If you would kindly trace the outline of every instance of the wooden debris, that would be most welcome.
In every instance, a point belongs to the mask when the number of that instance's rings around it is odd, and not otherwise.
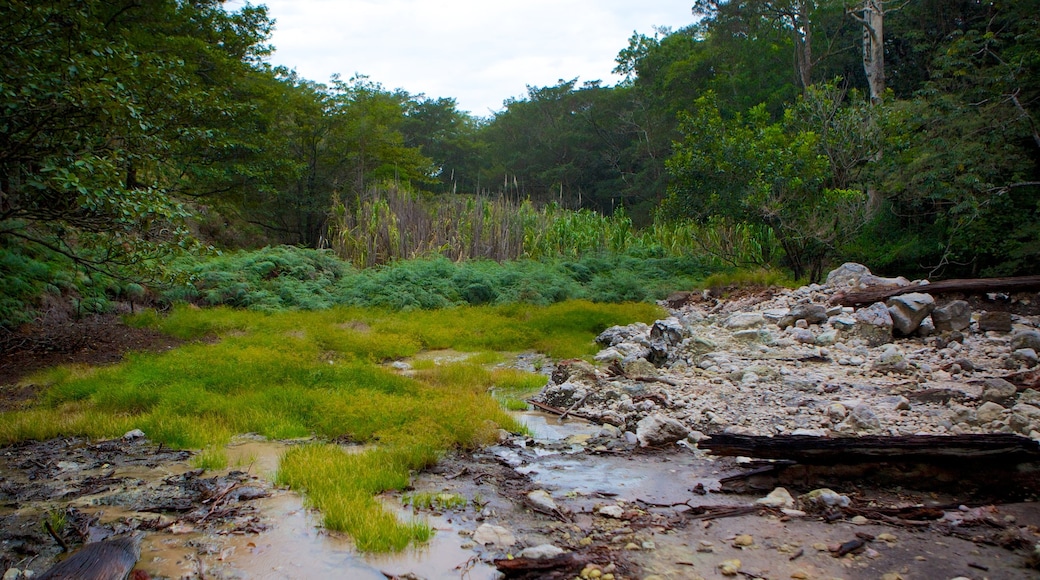
[[[598,419],[579,413],[571,412],[529,399],[526,402],[539,409],[547,412],[563,416],[564,414],[574,417],[597,423],[602,423]]]
[[[883,301],[888,298],[904,294],[916,292],[931,294],[938,294],[958,292],[970,294],[978,294],[994,292],[1010,292],[1040,290],[1040,276],[1024,276],[1022,277],[986,278],[976,279],[952,279],[932,283],[892,288],[869,289],[860,291],[839,293],[831,299],[831,303],[840,304],[844,306],[855,306]]]
[[[1014,464],[1031,461],[1040,461],[1040,443],[1020,435],[998,433],[994,434],[962,435],[869,436],[837,438],[791,435],[773,437],[730,434],[717,434],[706,440],[699,442],[698,446],[717,455],[730,456],[744,456],[769,459],[788,459],[802,464],[827,465],[885,461],[929,463],[991,463]]]
[[[539,577],[546,575],[552,572],[567,572],[580,570],[587,562],[582,558],[570,552],[554,557],[537,559],[521,557],[509,559],[497,559],[493,562],[496,568],[508,578],[512,578],[524,576]]]
[[[140,557],[141,542],[144,536],[143,532],[85,545],[84,547],[39,576],[37,580],[123,580],[128,577]]]

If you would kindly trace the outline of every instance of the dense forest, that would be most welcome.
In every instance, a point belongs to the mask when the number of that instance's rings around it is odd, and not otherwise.
[[[105,291],[132,295],[170,274],[163,269],[179,253],[285,244],[333,251],[359,267],[419,256],[506,259],[552,257],[553,249],[575,251],[577,230],[595,230],[587,249],[625,250],[636,238],[649,255],[705,252],[728,264],[784,266],[798,279],[817,279],[827,265],[854,259],[882,272],[935,277],[1035,274],[1040,249],[1040,0],[860,0],[694,1],[688,27],[634,35],[617,56],[618,85],[571,78],[505,102],[497,115],[480,119],[458,109],[455,100],[388,89],[365,75],[319,83],[267,63],[272,20],[263,5],[229,10],[218,0],[0,0],[0,267],[3,321],[34,296],[85,285],[101,274],[117,281]]]

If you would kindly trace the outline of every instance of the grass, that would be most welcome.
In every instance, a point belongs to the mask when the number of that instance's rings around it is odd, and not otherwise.
[[[447,510],[458,509],[466,507],[468,502],[465,498],[457,494],[445,493],[422,492],[406,494],[402,497],[402,503],[412,507],[413,511],[422,510]]]
[[[43,371],[29,380],[46,387],[35,407],[0,414],[0,444],[62,436],[115,437],[138,427],[152,440],[174,447],[203,450],[194,459],[196,467],[221,468],[229,462],[224,448],[236,434],[255,433],[275,440],[315,436],[319,442],[346,439],[366,444],[363,451],[352,453],[334,444],[315,443],[296,446],[285,454],[277,474],[278,481],[304,493],[309,503],[322,511],[325,527],[349,533],[362,551],[400,550],[410,542],[424,542],[433,531],[422,522],[402,522],[375,499],[375,494],[408,486],[410,473],[433,464],[448,449],[473,447],[494,440],[499,427],[518,432],[521,428],[489,393],[510,393],[517,397],[544,384],[544,376],[487,366],[503,360],[496,351],[537,350],[557,358],[574,358],[595,353],[594,336],[608,326],[661,317],[659,308],[645,303],[613,305],[576,301],[542,307],[530,305],[487,306],[408,312],[353,308],[269,313],[225,308],[199,309],[183,305],[160,319],[150,314],[131,320],[185,339],[207,338],[167,352],[130,355],[124,363],[100,368],[72,366]],[[407,358],[428,349],[450,349],[476,353],[465,361],[415,366],[413,378],[400,375],[380,363]]]

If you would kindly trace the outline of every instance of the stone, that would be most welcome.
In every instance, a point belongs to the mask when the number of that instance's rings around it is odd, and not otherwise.
[[[935,304],[934,298],[930,294],[920,293],[910,293],[890,298],[886,304],[892,319],[894,330],[906,336],[914,332],[925,318],[933,311]]]
[[[473,538],[474,542],[480,545],[492,544],[502,548],[507,548],[516,544],[516,538],[509,530],[503,527],[485,523],[478,527],[473,534]]]
[[[823,323],[828,319],[827,310],[824,306],[812,303],[802,303],[794,306],[787,315],[781,318],[776,324],[781,328],[786,328],[792,325],[799,325],[805,327],[809,325]]]
[[[826,408],[826,412],[829,418],[834,422],[839,422],[845,419],[848,413],[847,409],[843,404],[835,402],[837,403],[832,403]]]
[[[838,341],[838,334],[836,330],[828,330],[816,336],[815,343],[819,346],[832,346]]]
[[[858,431],[866,431],[877,430],[881,428],[881,423],[875,412],[863,403],[852,408],[844,423]]]
[[[1033,330],[1025,330],[1021,331],[1016,331],[1012,336],[1010,340],[1010,347],[1013,351],[1021,349],[1031,349],[1035,352],[1040,350],[1040,332]]]
[[[754,540],[752,535],[747,534],[736,535],[733,542],[734,546],[741,547],[746,547],[750,546],[754,544]]]
[[[816,336],[808,329],[796,328],[791,331],[791,337],[797,342],[803,344],[815,344],[816,340]]]
[[[639,377],[655,377],[658,373],[656,367],[644,358],[637,358],[624,365],[625,373],[630,376]]]
[[[826,283],[829,286],[841,289],[858,286],[861,278],[865,275],[871,275],[870,270],[865,266],[861,264],[851,262],[847,262],[827,274]]]
[[[1001,378],[988,378],[983,383],[983,391],[981,397],[981,401],[990,401],[1000,403],[1006,402],[1013,398],[1017,393],[1017,387],[1013,384]]]
[[[980,331],[1010,332],[1012,328],[1011,314],[1009,312],[995,311],[988,311],[982,313],[979,318],[978,325]]]
[[[535,490],[528,493],[526,497],[532,506],[543,511],[550,512],[555,512],[559,511],[559,507],[549,493],[544,490]]]
[[[23,577],[21,571],[16,568],[10,568],[3,574],[2,580],[18,580]]]
[[[893,321],[888,309],[883,303],[879,302],[858,310],[854,313],[855,323],[854,327],[849,331],[852,336],[863,339],[869,346],[878,346],[892,342]]]
[[[617,505],[608,505],[600,507],[597,511],[598,514],[607,517],[618,519],[622,518],[624,513],[624,509]]]
[[[969,303],[963,300],[955,300],[943,306],[935,308],[930,315],[937,332],[958,331],[962,331],[970,328],[971,318],[971,308]]]
[[[1023,363],[1028,366],[1033,366],[1040,362],[1040,356],[1039,358],[1035,349],[1031,348],[1021,348],[1014,351],[1011,355],[1012,360]]]
[[[799,497],[799,501],[806,507],[806,511],[824,511],[828,508],[835,507],[848,507],[852,501],[846,496],[840,494],[828,488],[821,488],[812,491]]]
[[[525,548],[519,554],[520,557],[532,559],[536,560],[552,558],[559,556],[565,553],[565,550],[551,544],[542,544],[537,546]]]
[[[777,508],[794,508],[795,504],[794,499],[785,487],[777,487],[765,497],[756,500],[756,504]]]
[[[1001,405],[992,401],[987,401],[980,406],[976,411],[977,423],[984,424],[998,420],[1002,417],[1003,413],[1006,409]]]
[[[674,317],[670,317],[666,319],[656,321],[651,328],[649,335],[651,341],[662,340],[671,347],[677,345],[684,339],[685,330],[680,321]]]
[[[861,288],[891,288],[904,287],[910,285],[910,281],[903,277],[888,278],[877,276],[872,274],[868,274],[860,277],[858,287]]]
[[[738,340],[750,342],[757,342],[767,344],[773,342],[773,335],[767,331],[762,329],[747,329],[734,332],[733,337]]]
[[[689,429],[677,420],[661,414],[653,414],[644,418],[637,423],[636,437],[641,447],[650,447],[671,444],[685,438],[689,433]]]
[[[123,440],[129,441],[133,441],[137,439],[141,439],[146,437],[145,433],[139,429],[134,429],[125,433],[122,437]]]
[[[727,318],[723,325],[726,328],[732,330],[742,330],[756,327],[764,325],[766,321],[762,314],[755,312],[739,312],[733,314]]]
[[[741,562],[739,559],[732,559],[721,562],[718,566],[720,573],[724,576],[735,576],[740,572]]]

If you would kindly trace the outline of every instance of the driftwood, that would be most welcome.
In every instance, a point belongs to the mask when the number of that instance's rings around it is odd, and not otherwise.
[[[1040,443],[1017,434],[995,434],[965,435],[870,436],[834,438],[794,435],[769,437],[729,434],[717,434],[698,443],[699,447],[718,455],[792,460],[801,464],[820,465],[883,462],[950,463],[977,465],[981,463],[1010,465],[1040,460]]]
[[[88,544],[41,575],[38,580],[123,580],[127,578],[140,557],[141,543],[144,534],[135,533],[130,535]]]
[[[558,408],[530,399],[525,402],[543,411],[559,415],[563,418],[570,416],[600,424],[600,420],[590,416],[575,412]]]
[[[976,279],[954,279],[925,284],[891,288],[869,289],[860,291],[839,293],[832,298],[830,302],[847,306],[855,306],[882,301],[888,298],[904,294],[916,292],[931,294],[937,294],[959,292],[970,294],[978,294],[992,292],[1010,292],[1040,290],[1040,276],[1025,276],[1021,277],[986,278]]]
[[[523,577],[545,577],[554,572],[564,575],[573,576],[573,571],[580,570],[589,560],[569,552],[555,557],[538,559],[522,557],[494,560],[494,566],[508,578]]]

